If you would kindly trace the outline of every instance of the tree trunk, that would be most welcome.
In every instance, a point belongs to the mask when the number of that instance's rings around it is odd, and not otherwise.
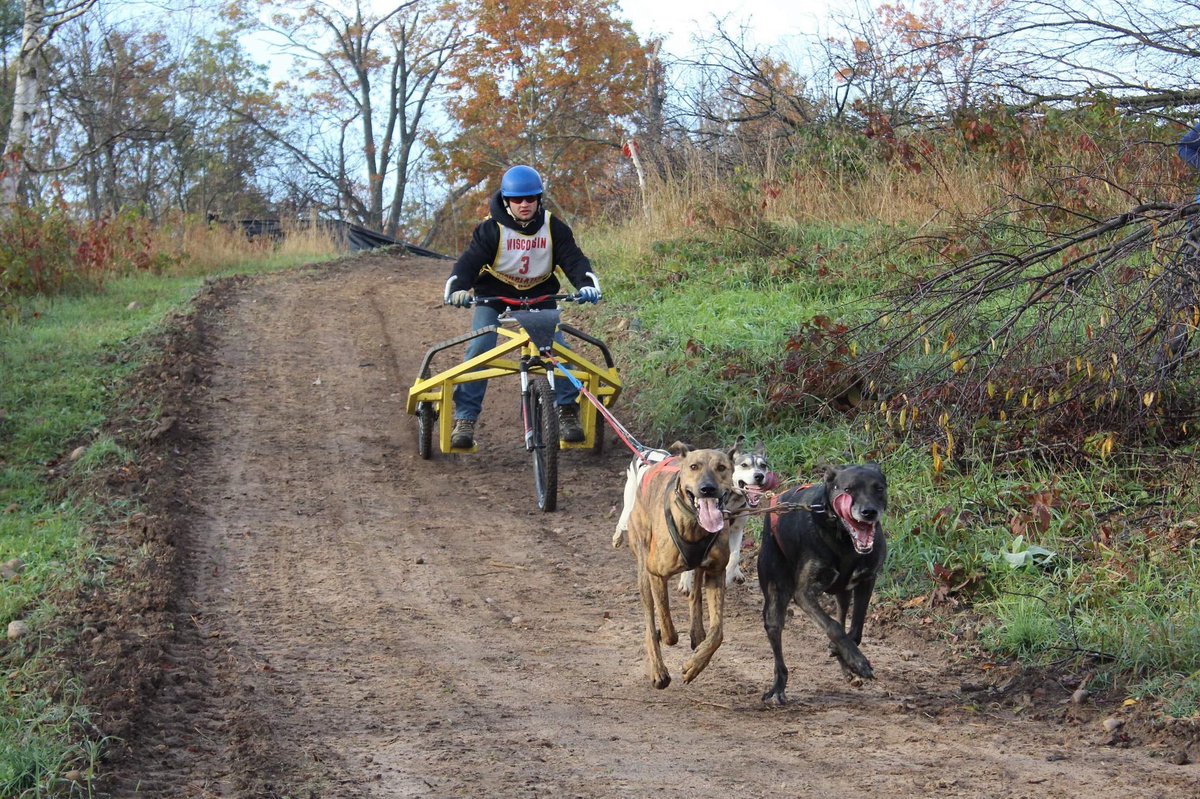
[[[45,24],[46,10],[45,0],[25,0],[22,44],[17,58],[11,122],[0,165],[0,219],[11,216],[19,200],[20,187],[25,171],[24,154],[30,141],[32,121],[35,113],[40,84],[39,59],[46,40]]]

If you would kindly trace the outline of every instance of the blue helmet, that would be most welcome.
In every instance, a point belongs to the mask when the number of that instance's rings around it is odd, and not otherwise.
[[[538,172],[531,167],[524,165],[517,165],[506,171],[502,178],[500,191],[502,197],[516,197],[536,195],[541,195],[544,191],[542,181]]]

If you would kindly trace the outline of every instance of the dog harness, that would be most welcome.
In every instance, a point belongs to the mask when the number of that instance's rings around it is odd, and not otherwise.
[[[771,524],[771,530],[772,536],[781,554],[786,552],[779,534],[780,518],[783,512],[788,512],[795,507],[782,511],[770,510],[766,518]],[[800,509],[804,509],[813,514],[818,523],[822,523],[827,516],[826,506],[823,502],[818,504],[799,505]],[[772,495],[769,500],[768,508],[776,508],[779,504],[779,495]],[[796,488],[796,492],[802,492],[815,484],[804,484]]]
[[[660,472],[676,474],[680,471],[676,456],[670,456],[659,462],[647,471],[643,476],[641,486],[644,489],[649,483],[652,477],[656,475]]]
[[[721,532],[709,533],[707,537],[693,542],[686,541],[681,536],[673,519],[671,508],[672,498],[679,494],[679,466],[677,456],[672,456],[660,462],[647,471],[642,480],[642,488],[646,486],[653,475],[660,473],[671,474],[671,487],[664,499],[664,510],[667,529],[688,570],[696,570],[707,557],[709,552],[719,536]],[[683,505],[690,514],[695,515],[689,503],[684,502]]]

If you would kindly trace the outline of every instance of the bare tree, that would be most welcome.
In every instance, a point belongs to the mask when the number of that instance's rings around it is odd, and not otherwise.
[[[1002,101],[1029,107],[1048,104],[1076,105],[1100,97],[1132,110],[1170,109],[1180,105],[1200,103],[1200,6],[1193,0],[980,0],[964,3],[949,0],[921,0],[909,7],[900,2],[869,10],[860,5],[855,15],[838,16],[843,33],[831,40],[830,59],[843,78],[856,86],[864,98],[891,114],[882,103],[885,99],[915,101],[926,110],[952,114],[959,109],[977,106],[990,95]],[[941,108],[929,105],[937,97]]]
[[[65,28],[55,42],[53,65],[48,73],[52,84],[45,93],[46,113],[42,126],[48,143],[36,156],[38,172],[53,173],[58,182],[80,188],[90,217],[95,220],[129,205],[140,205],[153,215],[161,208],[160,193],[169,161],[163,152],[168,141],[181,124],[175,107],[177,60],[167,41],[157,33],[148,34],[128,23],[123,31],[105,21],[102,14],[93,14],[88,21]]]
[[[1200,242],[1195,225],[1198,206],[1151,202],[1103,219],[1086,219],[1077,227],[1047,237],[1042,229],[1022,229],[1011,223],[1006,238],[1027,243],[986,251],[927,276],[919,275],[881,299],[879,315],[846,335],[871,344],[852,366],[894,416],[904,410],[911,425],[920,417],[925,431],[962,441],[985,430],[983,444],[1080,454],[1097,435],[1111,441],[1170,440],[1195,423],[1200,407],[1194,387],[1200,376],[1200,353],[1194,334],[1200,322]]]
[[[1009,88],[1032,104],[1052,102],[1075,102],[1085,96],[1109,96],[1121,107],[1138,110],[1169,109],[1185,104],[1200,103],[1200,37],[1200,6],[1193,0],[1145,0],[1134,3],[1127,0],[1013,0],[1014,24],[980,39],[1004,50],[1017,73]]]
[[[25,152],[26,190],[44,198],[58,196],[95,221],[133,207],[154,220],[173,208],[184,213],[239,213],[264,206],[263,166],[274,160],[265,153],[264,138],[227,108],[250,109],[265,116],[271,104],[263,69],[250,61],[234,30],[218,30],[210,36],[211,19],[200,13],[183,15],[175,5],[169,24],[145,14],[134,16],[100,1],[92,12],[63,27],[45,50],[45,69],[33,141]]]
[[[21,46],[15,65],[15,80],[10,123],[0,163],[0,216],[8,216],[19,201],[21,184],[26,170],[25,153],[31,141],[33,120],[35,116],[45,62],[45,49],[56,31],[68,22],[83,15],[95,4],[96,0],[73,0],[58,8],[46,0],[24,0]]]
[[[699,122],[697,132],[703,138],[719,139],[733,137],[745,144],[770,140],[786,140],[817,121],[820,112],[803,77],[784,61],[766,48],[752,46],[747,43],[747,29],[730,32],[725,21],[717,21],[714,33],[698,42],[698,58],[683,63],[693,71],[692,89],[680,98],[691,116]]]
[[[1200,243],[1196,237],[1196,205],[1169,202],[1176,169],[1145,143],[1173,143],[1183,129],[1160,122],[1184,104],[1200,103],[1196,82],[1200,7],[1189,0],[1153,0],[1135,5],[1119,0],[1003,0],[953,8],[967,16],[935,18],[926,2],[913,14],[895,6],[871,19],[895,38],[898,71],[875,59],[861,58],[848,80],[869,79],[859,96],[879,103],[906,96],[908,103],[892,106],[899,122],[937,124],[999,100],[1010,112],[1033,108],[1040,113],[1021,116],[1023,127],[1040,142],[1059,137],[1059,149],[1048,148],[1036,196],[1011,196],[1007,204],[969,230],[956,231],[931,249],[966,254],[931,273],[919,273],[882,301],[878,318],[845,336],[856,337],[868,355],[851,359],[843,348],[837,358],[873,384],[892,421],[911,426],[918,417],[926,434],[945,435],[944,448],[973,434],[989,445],[1070,452],[1102,452],[1116,440],[1168,440],[1193,424],[1200,409],[1195,389],[1200,373],[1194,334],[1200,319]],[[1103,184],[1108,215],[1086,200],[1088,187]],[[909,94],[867,91],[879,75]],[[879,50],[870,41],[849,39],[843,54]],[[1131,118],[1149,109],[1159,118],[1134,126]],[[1070,134],[1056,134],[1046,120],[1059,125],[1069,118]],[[1120,211],[1117,198],[1126,198],[1131,208]]]
[[[935,69],[928,57],[917,51],[905,37],[904,30],[892,23],[897,6],[871,10],[859,4],[836,14],[835,19],[840,33],[828,37],[822,44],[829,71],[841,87],[836,115],[843,116],[851,105],[862,115],[886,118],[893,125],[908,125],[931,114],[932,77]]]
[[[431,98],[444,68],[464,42],[454,7],[423,0],[409,0],[380,15],[371,14],[368,2],[353,0],[340,4],[315,0],[305,3],[281,3],[267,29],[283,41],[282,50],[296,59],[295,78],[290,86],[292,105],[305,111],[286,132],[279,133],[267,118],[253,117],[252,121],[278,140],[310,176],[325,182],[331,190],[330,204],[360,223],[390,233],[396,232],[404,208],[406,186]]]

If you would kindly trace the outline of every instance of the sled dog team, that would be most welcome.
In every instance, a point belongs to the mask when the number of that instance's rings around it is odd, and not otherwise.
[[[739,565],[744,530],[750,515],[763,515],[763,533],[756,569],[764,601],[763,622],[774,657],[774,682],[762,698],[767,704],[784,705],[788,673],[782,654],[781,636],[790,602],[794,602],[828,635],[830,651],[849,678],[873,678],[872,666],[859,648],[869,601],[887,554],[881,523],[887,504],[886,478],[876,463],[827,468],[821,482],[771,494],[778,481],[769,469],[763,445],[746,448],[741,437],[731,450],[697,449],[678,441],[667,450],[651,450],[636,457],[627,470],[623,508],[611,543],[618,548],[627,540],[636,560],[637,586],[643,612],[648,676],[655,688],[666,688],[672,680],[663,659],[661,645],[675,646],[679,638],[671,616],[668,585],[671,576],[680,575],[679,588],[687,594],[690,613],[689,643],[693,651],[682,670],[683,682],[691,682],[703,671],[722,642],[726,587],[745,580]],[[830,594],[836,603],[836,619],[820,605],[821,594]]]

